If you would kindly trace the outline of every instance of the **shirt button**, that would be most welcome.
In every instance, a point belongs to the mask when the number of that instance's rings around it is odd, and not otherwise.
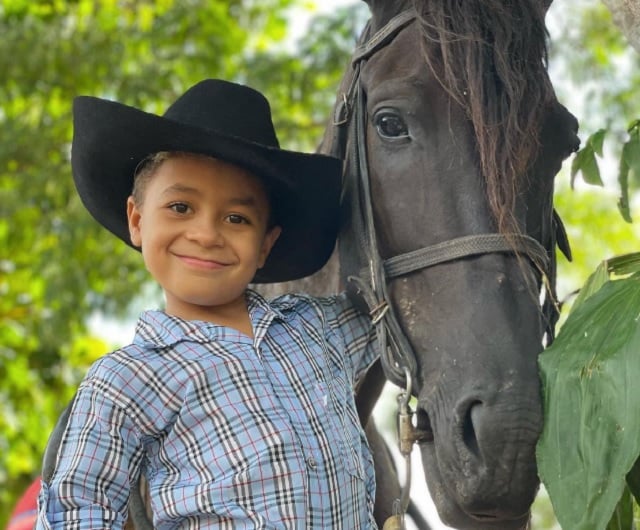
[[[310,469],[315,470],[317,466],[316,460],[312,457],[310,457],[306,459],[306,461],[307,465]]]

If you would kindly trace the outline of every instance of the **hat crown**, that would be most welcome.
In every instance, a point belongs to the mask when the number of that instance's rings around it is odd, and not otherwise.
[[[200,82],[189,89],[170,106],[165,113],[164,117],[180,123],[236,137],[243,140],[276,148],[280,147],[272,121],[269,103],[261,93],[249,87],[221,80],[209,79]]]

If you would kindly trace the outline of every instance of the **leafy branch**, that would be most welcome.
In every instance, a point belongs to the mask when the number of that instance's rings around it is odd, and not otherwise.
[[[640,118],[630,124],[627,130],[627,138],[622,144],[618,166],[618,179],[619,191],[618,208],[624,220],[631,223],[632,219],[630,214],[629,195],[630,182],[640,182]],[[588,138],[584,147],[577,152],[573,160],[571,168],[571,185],[574,186],[577,175],[581,174],[584,181],[590,185],[604,186],[598,160],[603,158],[604,138],[612,132],[601,128]]]

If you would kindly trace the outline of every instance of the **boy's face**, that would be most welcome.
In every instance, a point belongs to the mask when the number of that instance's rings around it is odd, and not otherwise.
[[[127,207],[132,244],[141,247],[146,267],[166,292],[166,312],[184,318],[201,319],[245,307],[244,291],[258,269],[262,267],[280,232],[279,226],[268,229],[269,205],[266,193],[260,181],[246,170],[222,161],[196,156],[179,156],[163,161],[145,186],[142,204],[136,204],[130,196]]]

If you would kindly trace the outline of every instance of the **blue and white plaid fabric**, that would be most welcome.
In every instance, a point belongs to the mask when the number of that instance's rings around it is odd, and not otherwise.
[[[375,485],[372,458],[355,409],[352,386],[377,356],[374,337],[369,320],[357,313],[343,295],[323,299],[290,295],[268,302],[250,290],[247,297],[255,338],[205,322],[187,321],[155,311],[144,312],[138,323],[134,343],[97,360],[80,386],[71,417],[62,442],[53,479],[40,491],[38,528],[90,529],[123,527],[126,518],[130,487],[142,472],[149,481],[155,529],[362,529],[377,528],[372,516]]]

